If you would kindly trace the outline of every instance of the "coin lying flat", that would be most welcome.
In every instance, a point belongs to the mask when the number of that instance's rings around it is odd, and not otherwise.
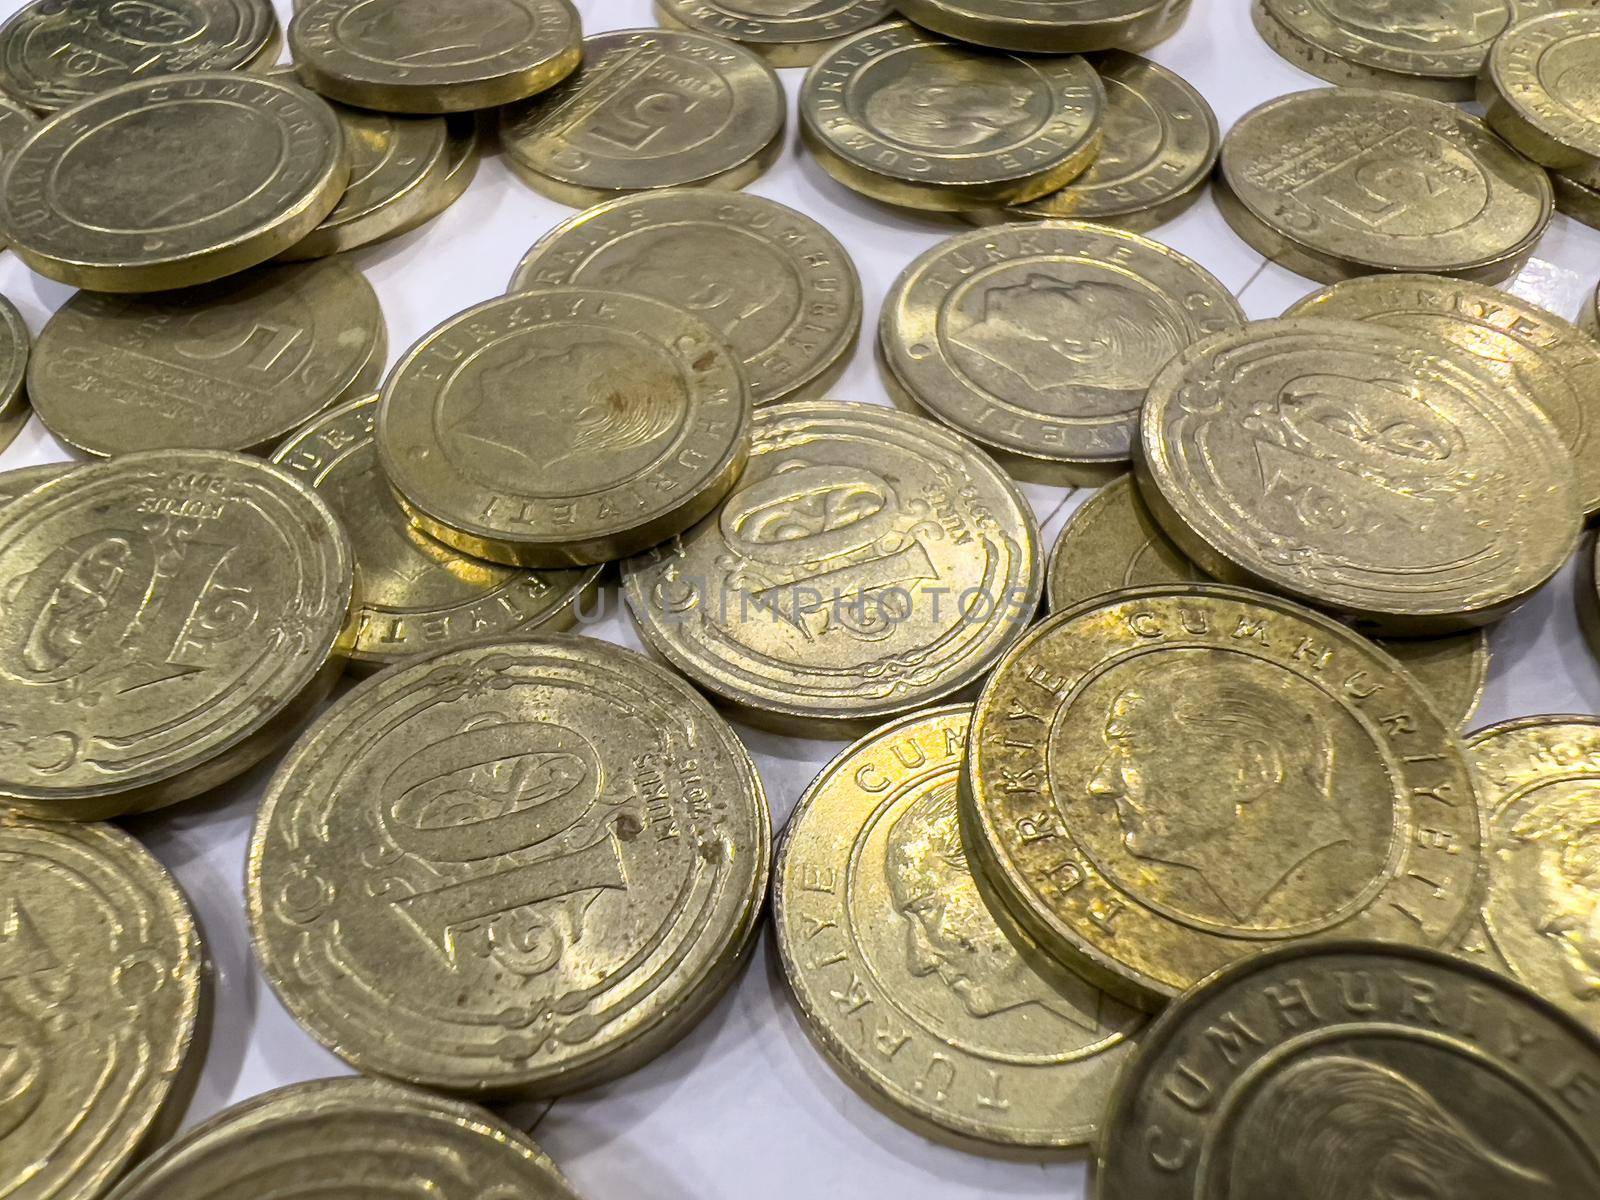
[[[1549,222],[1555,205],[1547,173],[1508,148],[1479,121],[1449,105],[1393,92],[1334,88],[1299,92],[1270,101],[1242,117],[1223,139],[1216,193],[1221,212],[1238,235],[1258,251],[1294,271],[1323,282],[1374,272],[1425,272],[1492,283],[1511,276],[1525,263]]]
[[[79,292],[52,317],[39,338],[27,380],[39,417],[59,439],[85,453],[100,456],[168,448],[263,451],[350,392],[373,389],[386,363],[387,335],[376,292],[361,273],[340,261],[268,267],[195,289],[131,297]]]
[[[1190,0],[897,0],[897,8],[904,16],[926,28],[959,41],[1001,49],[1029,52],[1069,53],[1117,48],[1146,49],[1176,32],[1187,15]]]
[[[1416,682],[1386,654],[1339,623],[1271,596],[1211,584],[1132,589],[1087,600],[1037,625],[997,666],[976,708],[961,787],[968,847],[1010,911],[1044,949],[1130,1002],[1158,1006],[1223,966],[1272,946],[1306,938],[1364,936],[1430,946],[1453,945],[1476,916],[1483,863],[1481,825],[1470,767],[1453,729]]]
[[[1483,103],[1488,126],[1523,154],[1592,188],[1600,186],[1600,53],[1600,11],[1584,8],[1565,8],[1513,24],[1494,45],[1478,81],[1478,99]]]
[[[582,212],[547,234],[526,254],[512,281],[512,290],[570,285],[632,292],[669,302],[702,318],[713,327],[742,361],[753,404],[808,398],[826,390],[844,370],[858,337],[862,316],[860,281],[848,253],[833,235],[807,216],[763,197],[677,189],[621,198]]]
[[[750,48],[776,67],[808,67],[840,40],[886,20],[893,7],[892,0],[657,0],[656,10],[663,25],[721,37]]]
[[[1589,187],[1558,172],[1550,175],[1558,211],[1592,228],[1600,229],[1600,188]]]
[[[0,714],[0,803],[36,817],[83,820],[145,811],[198,794],[235,776],[283,742],[302,713],[327,693],[343,664],[353,579],[349,544],[335,517],[309,487],[258,460],[218,452],[170,450],[135,454],[76,470],[36,488],[0,511]]]
[[[989,1148],[1066,1148],[1092,1141],[1141,1016],[1068,972],[1051,969],[1012,943],[985,904],[962,844],[955,793],[972,709],[958,706],[917,714],[885,727],[845,750],[810,785],[789,821],[774,876],[774,928],[784,970],[808,1032],[845,1079],[899,1120]],[[882,1043],[864,1040],[856,1033],[863,1018],[886,1035]]]
[[[324,715],[277,769],[260,812],[248,857],[247,896],[255,944],[266,974],[291,1012],[324,1044],[358,1069],[452,1092],[487,1095],[563,1093],[631,1070],[675,1041],[732,981],[754,931],[770,867],[770,815],[751,758],[731,729],[688,684],[642,657],[589,639],[555,637],[459,649],[390,669],[357,686]],[[384,995],[382,1012],[366,1001]]]
[[[27,395],[24,389],[31,349],[31,339],[23,318],[10,301],[0,295],[0,451],[11,443],[26,422],[30,409]]]
[[[197,72],[130,84],[105,92],[41,124],[7,162],[0,185],[0,229],[29,267],[52,279],[99,291],[140,292],[205,283],[265,261],[308,235],[336,205],[348,182],[349,169],[338,119],[328,105],[300,87],[239,74]]]
[[[1143,504],[1130,478],[1125,476],[1105,486],[1078,509],[1064,527],[1049,560],[1047,587],[1049,608],[1054,611],[1072,607],[1095,596],[1132,587],[1207,581],[1207,577],[1168,539]],[[1480,629],[1457,635],[1423,639],[1385,639],[1377,642],[1416,678],[1456,728],[1465,725],[1476,711],[1486,684],[1490,658],[1488,633]]]
[[[630,610],[649,645],[704,689],[757,723],[832,735],[915,710],[972,687],[1033,619],[1042,587],[1037,528],[1031,509],[1011,481],[977,447],[930,421],[877,405],[816,401],[770,406],[756,412],[751,459],[737,487],[719,509],[680,537],[623,565],[623,583]]]
[[[58,462],[8,470],[0,473],[0,509],[10,504],[35,488],[74,469],[78,464],[67,462]]]
[[[1095,1174],[1095,1200],[1286,1200],[1290,1197],[1452,1196],[1488,1200],[1567,1200],[1600,1190],[1600,1127],[1592,1081],[1600,1076],[1600,1046],[1581,1027],[1517,984],[1443,954],[1363,941],[1289,948],[1239,964],[1189,994],[1152,1025],[1117,1089]]]
[[[1371,630],[1400,636],[1446,632],[1490,622],[1516,606],[1553,575],[1575,547],[1582,513],[1571,454],[1546,416],[1446,345],[1414,332],[1317,317],[1255,323],[1238,332],[1215,336],[1178,355],[1151,386],[1134,468],[1142,496],[1171,538],[1210,575],[1275,591],[1362,621]]]
[[[1094,483],[1127,469],[1145,391],[1170,358],[1203,337],[1244,325],[1245,314],[1227,288],[1200,265],[1168,247],[1135,234],[1089,223],[1060,221],[972,231],[945,240],[914,261],[893,286],[882,310],[879,334],[890,389],[987,447],[1017,476],[1051,482]]]
[[[374,669],[421,653],[442,650],[474,639],[564,629],[577,619],[577,610],[598,585],[599,567],[562,571],[534,571],[504,567],[464,556],[414,528],[397,504],[381,471],[373,433],[379,398],[368,395],[326,413],[297,432],[274,453],[272,461],[311,484],[323,496],[350,536],[361,584],[351,664],[360,669]]]
[[[509,166],[536,191],[559,202],[582,208],[635,191],[688,186],[733,191],[757,179],[781,154],[788,102],[774,70],[753,52],[721,38],[670,30],[617,30],[583,39],[583,65],[556,90],[501,112],[500,136]]]

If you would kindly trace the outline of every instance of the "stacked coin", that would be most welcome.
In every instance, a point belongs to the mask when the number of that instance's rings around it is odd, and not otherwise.
[[[886,20],[894,3],[890,0],[805,0],[671,0],[656,0],[656,10],[663,26],[719,36],[752,49],[776,67],[809,66],[839,40]]]
[[[979,46],[1032,53],[1072,53],[1116,48],[1145,49],[1175,33],[1188,14],[1190,0],[1024,0],[894,0],[900,14],[932,31]]]

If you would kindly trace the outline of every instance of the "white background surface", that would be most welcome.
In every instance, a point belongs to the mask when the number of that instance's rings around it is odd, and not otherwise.
[[[518,1114],[589,1200],[727,1200],[827,1196],[880,1200],[1042,1196],[1078,1200],[1086,1183],[1082,1162],[1020,1163],[988,1159],[936,1146],[881,1115],[844,1086],[806,1040],[786,997],[765,936],[743,980],[686,1041],[647,1068],[610,1086]],[[217,972],[213,1039],[190,1123],[263,1089],[345,1071],[290,1020],[253,964],[242,905],[243,858],[253,815],[272,762],[210,797],[130,824],[179,878],[196,906]],[[383,298],[393,359],[430,328],[461,309],[501,293],[525,248],[572,211],[538,197],[490,157],[466,197],[432,225],[384,246],[351,254]],[[886,404],[869,339],[884,293],[911,258],[965,224],[874,206],[836,184],[802,153],[794,120],[782,162],[749,189],[812,215],[835,233],[856,258],[865,289],[865,336],[834,396]],[[1494,632],[1492,675],[1478,724],[1540,712],[1600,712],[1600,675],[1579,634],[1572,600],[1577,574],[1572,567]],[[1276,57],[1251,29],[1247,0],[1198,0],[1182,32],[1150,54],[1194,83],[1213,104],[1224,131],[1258,102],[1321,83]],[[1232,234],[1208,199],[1152,235],[1197,259],[1236,291],[1254,318],[1274,316],[1315,285],[1264,261]],[[1509,288],[1570,318],[1578,315],[1600,272],[1600,234],[1558,216],[1534,259]],[[757,758],[780,827],[812,775],[841,745],[775,737],[739,727]],[[18,305],[35,335],[71,290],[34,275],[9,253],[0,256],[0,291]],[[576,0],[587,31],[654,24],[648,0]],[[0,470],[68,457],[34,420],[0,459]],[[1084,493],[1029,486],[1049,545]],[[638,648],[611,588],[607,619],[587,632]],[[803,73],[781,71],[792,98]],[[290,0],[275,0],[286,24]],[[21,4],[0,0],[6,16]]]

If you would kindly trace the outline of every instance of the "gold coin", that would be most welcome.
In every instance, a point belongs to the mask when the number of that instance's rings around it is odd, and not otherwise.
[[[23,143],[38,122],[33,113],[7,98],[0,96],[0,163]],[[6,244],[0,237],[0,249]]]
[[[1034,53],[1069,53],[1117,48],[1133,50],[1149,48],[1177,31],[1189,12],[1189,0],[898,0],[896,7],[905,17],[930,30],[962,42],[1001,49]]]
[[[1034,952],[1014,944],[987,906],[963,849],[956,797],[971,708],[957,705],[909,716],[866,737],[837,756],[806,790],[787,826],[775,872],[772,921],[782,964],[807,1031],[846,1081],[890,1115],[936,1137],[987,1149],[1061,1149],[1090,1143],[1098,1130],[1118,1070],[1127,1061],[1141,1016],[1079,978],[1040,961]],[[877,1032],[871,1041],[858,1035],[863,1020]]]
[[[987,448],[1016,476],[1043,482],[1096,483],[1127,469],[1142,404],[1150,384],[1172,356],[1205,336],[1243,326],[1246,316],[1228,289],[1200,265],[1168,247],[1138,235],[1091,223],[1056,221],[966,232],[936,245],[912,263],[892,288],[882,310],[879,333],[890,393],[933,414]]]
[[[1496,41],[1479,78],[1477,92],[1490,128],[1528,157],[1591,188],[1600,187],[1600,11],[1582,8],[1566,8],[1517,22]]]
[[[455,1093],[555,1095],[632,1070],[682,1036],[732,980],[755,930],[770,868],[770,817],[755,766],[733,731],[686,682],[638,655],[589,639],[557,637],[462,648],[395,667],[357,686],[326,713],[279,766],[260,810],[248,858],[247,899],[256,948],[267,976],[290,1011],[322,1043],[357,1069]]]
[[[141,450],[183,448],[265,452],[305,421],[353,391],[358,394],[374,388],[385,364],[388,337],[376,293],[363,275],[341,261],[264,268],[199,288],[136,297],[79,292],[50,319],[40,336],[28,375],[29,391],[41,420],[63,442],[89,455],[106,456]]]
[[[24,389],[30,356],[31,339],[23,318],[10,301],[0,295],[0,451],[10,445],[25,424],[30,411],[28,397]]]
[[[8,470],[0,473],[0,509],[10,504],[35,488],[74,469],[77,464],[66,462],[57,462]]]
[[[1338,623],[1275,597],[1212,584],[1130,589],[1085,601],[1037,625],[995,669],[975,712],[961,787],[969,850],[1020,924],[1048,951],[1130,1002],[1157,1006],[1240,957],[1298,939],[1361,936],[1430,946],[1453,945],[1477,914],[1483,865],[1482,836],[1470,765],[1453,729],[1410,675],[1371,643]]]
[[[1140,499],[1130,477],[1124,476],[1105,486],[1077,510],[1063,528],[1050,557],[1047,576],[1048,607],[1053,611],[1069,608],[1098,595],[1133,587],[1208,581],[1204,573],[1191,563],[1161,530]],[[1410,671],[1456,728],[1465,725],[1476,711],[1486,684],[1490,658],[1488,633],[1481,629],[1457,635],[1424,639],[1381,639],[1377,643]]]
[[[1557,209],[1573,219],[1592,228],[1600,229],[1600,188],[1588,187],[1560,173],[1550,173]]]
[[[348,104],[395,113],[437,114],[485,109],[521,100],[551,87],[572,72],[580,63],[580,18],[569,0],[453,0],[442,13],[436,0],[312,0],[298,8],[289,27],[290,48],[299,73],[315,91]]]
[[[788,102],[774,70],[750,50],[720,38],[668,30],[617,30],[583,39],[583,66],[557,90],[502,111],[499,135],[508,165],[535,190],[558,202],[582,208],[629,193],[660,188],[692,186],[727,191],[738,190],[758,177],[781,155]]]
[[[265,261],[308,235],[335,206],[348,183],[349,170],[338,120],[329,105],[298,86],[235,73],[196,73],[124,85],[78,105],[40,125],[6,163],[0,185],[0,229],[28,266],[51,279],[99,291],[140,292],[182,287],[211,281]]]
[[[255,1196],[289,1197],[315,1194],[347,1200],[393,1200],[400,1196],[479,1197],[488,1200],[578,1200],[554,1165],[532,1141],[485,1110],[377,1080],[342,1078],[300,1083],[248,1099],[194,1128],[129,1175],[106,1200],[222,1200],[243,1190]]]
[[[189,905],[168,872],[134,839],[110,825],[0,819],[0,858],[5,897],[0,907],[0,1089],[7,1200],[62,1200],[100,1196],[144,1147],[171,1134],[186,1107],[204,1055],[202,1020],[207,1004],[209,970]]]
[[[1516,273],[1531,254],[1553,214],[1554,199],[1547,173],[1503,144],[1480,121],[1447,104],[1393,92],[1332,88],[1299,92],[1270,101],[1242,117],[1223,140],[1216,192],[1219,208],[1236,233],[1260,253],[1298,273],[1328,284],[1353,275],[1381,272],[1424,272],[1494,283]]]
[[[335,517],[310,488],[260,461],[221,452],[171,450],[130,455],[76,470],[34,489],[0,511],[0,595],[7,596],[0,636],[0,803],[33,816],[82,820],[146,811],[201,793],[237,775],[283,743],[303,713],[328,692],[343,665],[353,579],[349,544]]]
[[[106,3],[101,0],[31,0],[0,27],[0,88],[37,111],[54,111],[124,84],[190,71],[230,71],[246,68],[277,47],[279,28],[276,16],[268,0],[170,0]]]
[[[864,31],[834,48],[807,72],[799,100],[805,143],[824,168],[842,184],[875,199],[915,208],[951,211],[1031,200],[1059,189],[1084,172],[1101,149],[1106,91],[1094,69],[1080,56],[1025,58],[959,47],[902,21]]]
[[[573,286],[625,291],[652,297],[687,310],[712,325],[742,362],[754,404],[809,398],[826,390],[841,375],[856,344],[862,320],[861,283],[848,253],[833,235],[809,217],[764,197],[680,189],[620,198],[574,216],[541,239],[523,259],[512,281],[511,289]]]
[[[1318,317],[1262,322],[1209,339],[1177,356],[1152,385],[1143,414],[1134,472],[1143,497],[1165,530],[1190,558],[1215,577],[1266,588],[1363,622],[1365,629],[1401,636],[1453,631],[1490,622],[1512,609],[1554,574],[1575,547],[1582,513],[1571,455],[1546,416],[1446,345],[1415,332]]]
[[[1239,964],[1196,989],[1152,1025],[1117,1089],[1095,1172],[1094,1200],[1347,1200],[1428,1196],[1499,1200],[1571,1200],[1600,1193],[1600,1132],[1593,1081],[1600,1077],[1600,1045],[1582,1027],[1511,981],[1443,954],[1367,941],[1289,947]]]
[[[465,193],[475,177],[482,158],[482,137],[478,114],[450,114],[446,119],[448,140],[445,185],[429,217],[436,216],[450,207]]]
[[[504,567],[463,556],[412,526],[394,498],[380,467],[374,434],[378,397],[368,395],[323,414],[292,436],[273,454],[273,461],[317,488],[351,537],[360,586],[351,664],[366,671],[422,653],[443,650],[472,640],[567,628],[576,621],[579,607],[598,587],[600,568],[539,572]]]
[[[663,26],[721,37],[753,49],[775,67],[802,67],[811,65],[840,40],[886,20],[893,7],[892,0],[656,0],[656,11]]]
[[[1600,416],[1591,410],[1600,394],[1600,342],[1546,310],[1499,290],[1468,282],[1421,275],[1399,275],[1348,280],[1296,303],[1285,315],[1326,317],[1367,322],[1423,333],[1449,343],[1495,377],[1506,390],[1533,404],[1549,418],[1574,457],[1580,500],[1588,514],[1600,513]]]
[[[630,610],[650,646],[700,686],[756,723],[827,737],[862,729],[972,689],[1034,617],[1043,586],[1036,525],[1032,510],[1015,486],[979,448],[930,421],[877,405],[816,401],[770,406],[756,412],[751,460],[737,488],[718,510],[677,539],[623,565],[623,583]]]

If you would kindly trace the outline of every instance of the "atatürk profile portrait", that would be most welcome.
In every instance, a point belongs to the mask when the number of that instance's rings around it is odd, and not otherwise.
[[[1541,803],[1523,815],[1511,831],[1516,840],[1536,846],[1539,852],[1539,872],[1536,890],[1543,908],[1538,924],[1539,932],[1559,946],[1574,997],[1600,1005],[1600,792],[1584,791]]]
[[[924,73],[906,74],[876,90],[865,103],[865,122],[877,135],[913,147],[935,152],[971,149],[990,142],[997,147],[1022,139],[1040,122],[1032,109],[1033,91],[1025,85],[1001,79],[965,79],[949,69],[939,81],[930,81]]]

